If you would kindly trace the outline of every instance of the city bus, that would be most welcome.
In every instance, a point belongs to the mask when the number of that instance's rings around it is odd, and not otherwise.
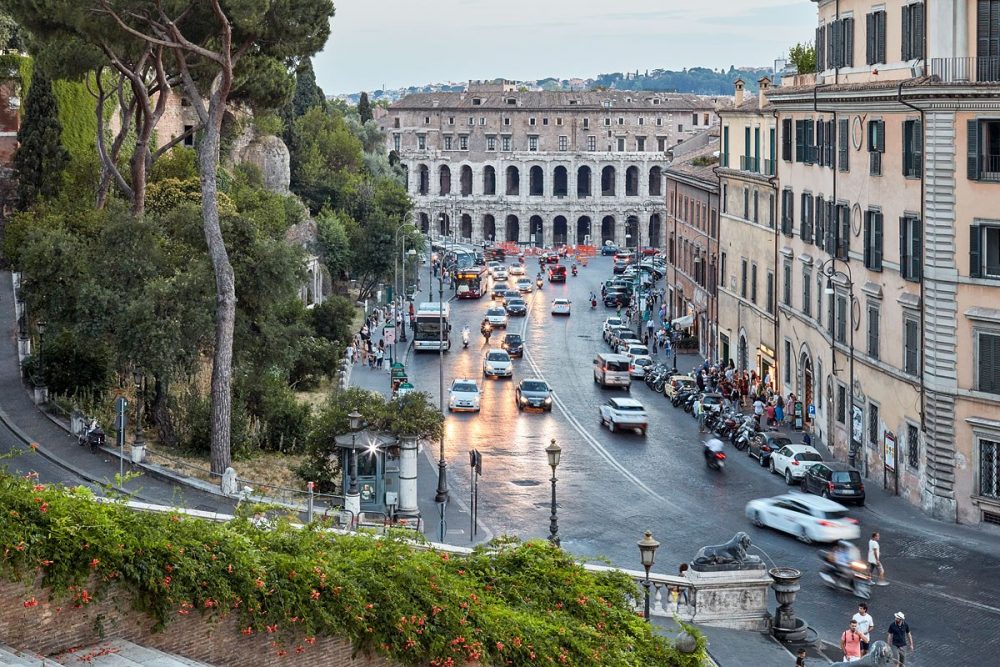
[[[486,267],[482,266],[476,266],[468,268],[458,269],[455,275],[457,287],[457,297],[467,299],[480,298],[485,294],[487,281],[488,271]]]
[[[446,351],[450,350],[450,304],[438,302],[426,302],[420,304],[415,313],[413,344],[416,351],[430,350],[437,351],[442,349]]]

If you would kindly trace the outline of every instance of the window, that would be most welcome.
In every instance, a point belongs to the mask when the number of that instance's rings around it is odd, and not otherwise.
[[[511,136],[503,136],[502,139],[502,151],[511,151]]]
[[[563,120],[561,117],[557,117],[556,120],[556,126],[562,126],[563,124]]]
[[[463,135],[459,137],[459,149],[464,151],[468,151],[468,136]]]
[[[662,126],[662,119],[661,117],[657,117],[656,120],[656,125],[658,126]]]
[[[1000,394],[1000,333],[976,332],[978,368],[977,381],[977,390],[985,393]]]
[[[426,125],[430,124],[430,118],[429,116],[425,116],[424,120],[424,124]]]
[[[901,59],[905,61],[923,58],[924,26],[924,6],[921,2],[902,6],[902,40]]]
[[[538,136],[528,136],[528,150],[532,152],[538,152]]]
[[[723,287],[726,287],[727,283],[726,264],[727,257],[727,253],[723,252],[720,255],[720,265],[719,272]]]
[[[994,182],[1000,182],[1000,120],[968,120],[967,125],[967,177],[971,180]],[[994,63],[1000,62],[999,58],[992,58]]]
[[[475,120],[474,117],[470,116],[468,119],[468,125],[472,126],[473,125],[475,124]]]
[[[587,150],[592,152],[596,151],[596,137],[592,135],[587,137]]]
[[[482,104],[482,99],[480,98],[473,98],[472,102],[474,106],[478,106]]]
[[[836,332],[836,321],[837,317],[836,306],[836,293],[828,295],[827,318],[827,329],[829,336],[833,339]],[[826,292],[824,287],[823,293],[825,296]]]
[[[784,305],[791,307],[792,303],[792,264],[791,260],[786,260],[783,265],[783,301]]]
[[[851,227],[850,223],[851,211],[849,204],[842,203],[835,206],[835,214],[837,222],[835,232],[836,236],[835,240],[836,250],[835,254],[837,258],[846,261],[850,260],[850,247]]]
[[[722,149],[720,157],[720,165],[723,167],[729,167],[729,130],[730,130],[729,126],[724,126],[722,133]]]
[[[791,162],[792,158],[792,119],[787,118],[782,120],[781,138],[782,152],[782,160]]]
[[[836,317],[837,321],[836,332],[836,341],[845,345],[847,341],[848,319],[847,296],[839,293],[836,297]]]
[[[880,120],[871,120],[868,124],[868,150],[870,158],[870,175],[881,176],[882,174],[881,157],[885,150],[885,129],[884,121]]]
[[[479,125],[481,126],[485,126],[486,124],[486,118],[484,117],[480,117],[479,120]]]
[[[850,119],[840,119],[838,122],[839,126],[837,138],[838,142],[838,158],[837,162],[838,168],[841,172],[849,172],[849,152],[850,142],[849,129]]]
[[[917,426],[913,424],[907,423],[906,428],[906,438],[907,460],[908,466],[915,469],[919,469],[919,430]]]
[[[692,123],[693,127],[698,125],[698,114],[693,112],[692,117]]]
[[[548,126],[549,122],[549,119],[547,118],[543,118],[542,121],[542,125],[544,126]]]
[[[759,193],[755,190],[753,193],[753,222],[758,223],[759,221]]]
[[[644,124],[644,118],[640,116],[637,121],[639,126],[643,126]]]
[[[917,376],[920,371],[919,331],[918,322],[915,318],[907,317],[904,320],[904,370],[907,374]]]
[[[1000,278],[1000,226],[996,225],[975,224],[970,226],[970,277]]]
[[[568,136],[560,136],[558,141],[559,151],[566,151],[568,148]]]
[[[487,144],[487,151],[496,151],[497,146],[496,137],[494,136],[489,136],[486,138]]]
[[[876,271],[882,271],[883,245],[883,215],[880,211],[872,210],[866,210],[864,221],[864,264],[866,268]]]
[[[812,243],[813,239],[813,217],[814,203],[811,193],[802,193],[801,198],[801,210],[800,215],[801,219],[800,230],[800,234],[801,238],[804,243]]]
[[[452,144],[453,138],[450,136],[444,136],[443,139],[443,150],[452,150]]]
[[[582,125],[583,129],[589,129],[590,125],[589,122],[589,118],[584,118],[582,122]]]
[[[749,192],[749,188],[745,187],[743,189],[743,218],[748,220],[749,218],[750,201]]]
[[[922,125],[920,120],[908,120],[903,122],[903,176],[910,178],[919,178],[922,173]]]
[[[821,195],[817,195],[814,199],[815,227],[813,239],[814,244],[818,247],[823,248],[826,241],[826,207],[825,202]]]
[[[395,128],[399,128],[401,127],[400,122],[400,118],[398,117],[394,117],[393,120],[393,127]]]
[[[793,236],[794,204],[794,193],[789,189],[782,190],[782,205],[781,232],[787,236]]]
[[[722,188],[722,195],[721,199],[722,205],[722,209],[723,213],[728,212],[728,184],[723,183]]]
[[[623,137],[618,137],[617,140],[617,151],[622,152],[626,151],[625,150],[625,143],[626,139]]]
[[[394,146],[394,150],[399,153],[401,149],[401,135],[397,134],[394,134],[393,137]]]
[[[826,27],[827,68],[833,68],[848,67],[853,66],[854,24],[854,18],[843,18],[829,23]]]
[[[787,388],[791,386],[792,378],[791,380],[792,372],[792,351],[791,342],[787,338],[784,342],[784,382]]]
[[[744,257],[741,261],[741,296],[743,299],[747,299],[748,285],[748,261]]]
[[[879,414],[879,406],[869,400],[868,409],[868,441],[871,447],[877,446],[880,441]]]
[[[980,460],[979,483],[979,496],[1000,499],[1000,442],[983,439],[979,439],[979,456]]]
[[[624,123],[624,119],[623,117],[619,117],[617,120],[617,124],[620,126],[622,126],[626,123]]]
[[[774,314],[775,310],[774,297],[775,299],[774,279],[775,277],[773,272],[768,271],[766,277],[766,311],[770,314]],[[790,277],[790,269],[788,269],[788,274]],[[785,289],[790,293],[790,288]]]
[[[869,303],[868,308],[867,347],[867,355],[874,359],[879,359],[880,313],[880,308],[878,303]]]
[[[530,118],[529,119],[529,126],[535,126],[536,124],[536,118],[532,117]]]
[[[604,125],[606,126],[610,126],[611,124],[611,119],[608,117],[607,116],[604,120]]]
[[[922,275],[922,225],[920,220],[913,216],[902,216],[900,220],[900,274],[906,280],[920,282]]]
[[[511,124],[511,120],[509,117],[505,117],[503,120],[503,124],[506,126],[510,126]]]
[[[683,126],[682,124],[678,124],[677,129],[678,132],[683,132]]]
[[[816,282],[816,322],[821,324],[823,312],[822,312],[824,288],[822,275],[821,273],[817,275]],[[821,386],[821,382],[816,384]],[[822,375],[818,376],[822,378]]]
[[[454,121],[455,121],[454,117],[449,117],[448,121],[448,125],[454,125]]]
[[[757,288],[758,268],[756,263],[752,263],[751,268],[751,273],[750,296],[751,302],[755,304],[757,303]]]
[[[846,423],[847,402],[846,399],[846,387],[843,385],[838,383],[836,393],[836,418],[839,423],[844,424]]]
[[[707,126],[710,123],[709,120],[710,117],[708,113],[704,113],[703,116],[703,124]]]
[[[426,135],[417,135],[418,145],[418,150],[426,150]]]
[[[773,193],[769,194],[768,205],[768,223],[769,227],[773,229],[775,225],[775,214],[776,216],[775,207],[775,197]]]
[[[505,102],[509,105],[516,105],[517,103],[517,99],[515,98],[507,98]]]
[[[637,151],[640,152],[645,152],[645,142],[646,138],[644,136],[636,137]]]
[[[803,270],[803,275],[802,312],[807,317],[811,317],[812,304],[811,303],[811,285],[812,279],[811,274],[805,267]]]
[[[866,44],[866,62],[869,66],[886,62],[886,21],[887,15],[884,10],[867,14],[866,18],[867,26],[866,35],[867,39]]]

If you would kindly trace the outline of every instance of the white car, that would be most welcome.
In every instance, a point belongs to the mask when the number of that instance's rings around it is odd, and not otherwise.
[[[513,373],[513,364],[509,355],[506,351],[493,349],[486,353],[483,364],[483,373],[484,377],[512,377]]]
[[[616,350],[618,354],[625,355],[628,349],[638,346],[642,346],[642,342],[635,336],[634,332],[630,332],[630,334],[625,334],[625,336],[617,340]]]
[[[860,537],[860,529],[858,521],[848,516],[848,510],[843,506],[831,500],[808,494],[792,493],[769,498],[758,499],[748,502],[745,509],[746,516],[758,527],[770,527],[793,535],[803,542],[835,542],[841,540],[854,540]]]
[[[554,315],[564,315],[569,316],[571,312],[571,303],[568,299],[558,298],[552,301],[551,314]]]
[[[479,412],[481,407],[479,388],[475,380],[469,379],[455,379],[452,383],[449,396],[448,407],[449,411],[470,411]]]
[[[514,264],[509,267],[508,272],[510,276],[522,276],[526,275],[526,270],[524,266],[520,264]]]
[[[604,322],[602,328],[602,335],[605,341],[609,342],[609,334],[612,328],[622,326],[622,319],[619,317],[608,317]]]
[[[487,309],[485,317],[494,328],[501,327],[507,328],[508,323],[508,316],[505,308],[501,306],[495,306]]]
[[[618,428],[633,429],[638,429],[644,437],[648,428],[649,417],[645,409],[639,401],[629,398],[612,398],[600,407],[600,416],[602,425],[606,424],[611,432],[615,432]]]
[[[517,280],[516,285],[517,290],[521,293],[531,293],[534,289],[534,285],[533,281],[529,278],[524,277]]]
[[[498,281],[503,281],[507,280],[508,276],[507,268],[502,265],[496,268],[493,273],[493,278]]]
[[[489,272],[491,276],[494,276],[497,269],[503,266],[501,262],[495,261],[490,261],[487,266]]]
[[[625,356],[629,357],[630,361],[634,360],[637,357],[649,357],[649,350],[647,346],[640,344],[638,345],[629,345],[624,352]]]
[[[653,359],[647,355],[638,355],[630,359],[629,373],[632,377],[641,379],[645,377],[646,368],[654,364]]]
[[[811,464],[823,461],[822,455],[815,449],[808,445],[792,444],[783,447],[777,451],[772,453],[770,457],[769,469],[771,473],[784,476],[786,483],[790,485],[802,478],[806,470]]]

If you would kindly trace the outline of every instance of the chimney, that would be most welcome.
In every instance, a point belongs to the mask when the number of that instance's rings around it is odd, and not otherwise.
[[[771,79],[765,75],[759,81],[759,108],[763,109],[767,103],[766,93],[771,88]]]
[[[735,106],[738,107],[742,105],[744,101],[744,92],[745,82],[739,77],[734,83],[735,89]]]

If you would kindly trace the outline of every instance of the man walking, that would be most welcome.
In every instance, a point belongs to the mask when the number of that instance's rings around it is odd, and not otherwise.
[[[885,574],[880,555],[880,542],[879,544],[880,534],[877,532],[873,532],[868,544],[868,553],[869,573],[872,579],[872,583],[876,585],[882,586],[889,585],[885,580]],[[878,582],[874,581],[878,573]]]
[[[912,654],[914,650],[914,644],[910,629],[905,620],[905,614],[900,611],[895,614],[894,622],[888,627],[887,641],[893,648],[897,655],[898,665],[904,665],[906,653]]]
[[[857,623],[857,631],[864,636],[860,644],[861,654],[862,657],[868,653],[870,638],[870,633],[873,628],[873,619],[868,612],[868,605],[864,602],[858,603],[858,611],[851,619]]]
[[[844,662],[852,662],[860,659],[862,655],[861,648],[861,642],[867,639],[869,635],[862,635],[858,630],[858,623],[853,618],[849,623],[849,627],[842,635],[840,644],[844,658]]]

